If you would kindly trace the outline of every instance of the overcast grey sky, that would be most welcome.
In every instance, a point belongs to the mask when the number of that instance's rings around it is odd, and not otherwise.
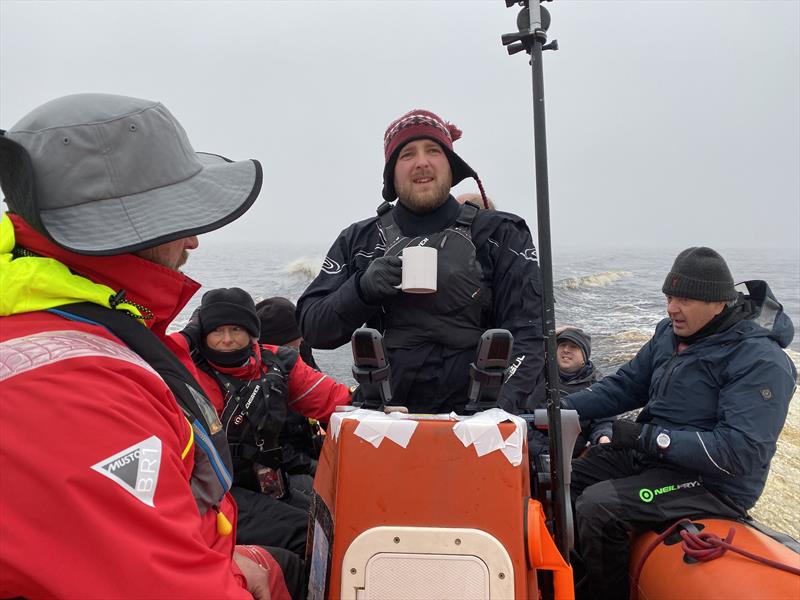
[[[429,108],[464,129],[455,150],[478,171],[490,196],[502,208],[525,216],[535,233],[534,185],[530,70],[522,54],[508,57],[498,38],[515,29],[517,8],[506,9],[502,0],[461,1],[263,2],[22,2],[2,0],[0,4],[0,127],[8,128],[33,107],[60,95],[89,91],[115,93],[161,100],[184,125],[196,150],[215,152],[235,159],[258,158],[264,166],[265,184],[257,204],[235,224],[208,236],[217,241],[248,237],[329,245],[342,227],[372,214],[380,201],[383,130],[391,120],[413,107]],[[559,39],[561,50],[544,54],[553,241],[558,245],[781,247],[797,253],[800,242],[800,5],[797,1],[575,2],[564,0],[546,4],[553,18],[549,37]],[[467,179],[455,192],[474,191],[474,183]]]

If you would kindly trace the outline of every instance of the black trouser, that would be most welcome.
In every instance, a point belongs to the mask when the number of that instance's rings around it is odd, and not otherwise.
[[[630,558],[629,545],[629,532],[642,532],[679,519],[703,516],[733,517],[744,516],[744,511],[707,490],[696,474],[629,449],[619,450],[605,444],[590,448],[584,457],[573,461],[571,492],[577,533],[577,549],[585,564],[587,579],[577,590],[579,599],[584,592],[591,598],[621,600],[629,597],[628,567]]]
[[[281,570],[284,582],[293,600],[304,600],[306,596],[302,588],[304,567],[303,561],[293,552],[285,549],[276,547],[264,546],[264,547],[278,564]]]
[[[291,505],[305,510],[309,514],[311,507],[311,497],[313,489],[313,478],[309,475],[298,475],[290,474],[288,476],[291,492],[287,501]]]
[[[238,506],[237,533],[236,543],[286,548],[304,558],[309,516],[308,510],[296,507],[284,502],[244,488],[235,486],[230,489]]]

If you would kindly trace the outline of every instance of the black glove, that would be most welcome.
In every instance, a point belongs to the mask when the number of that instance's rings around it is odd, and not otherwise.
[[[400,258],[395,256],[383,256],[372,261],[366,271],[361,277],[359,284],[364,301],[371,304],[378,304],[386,297],[395,295],[399,292],[399,288],[395,287],[400,285],[402,278],[402,262]]]
[[[611,443],[612,447],[617,449],[628,448],[635,449],[647,454],[656,455],[660,454],[657,445],[656,438],[663,428],[650,424],[646,424],[630,421],[626,419],[618,419],[613,423]]]
[[[179,332],[187,338],[190,351],[194,350],[200,346],[203,338],[199,315],[200,309],[199,305],[193,312],[189,320],[183,330]]]

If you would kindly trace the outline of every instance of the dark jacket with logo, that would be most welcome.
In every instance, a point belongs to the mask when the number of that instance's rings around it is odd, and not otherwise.
[[[544,360],[541,314],[540,276],[536,254],[527,225],[521,218],[508,213],[480,210],[472,222],[470,240],[483,282],[480,293],[491,299],[484,312],[481,328],[507,328],[514,337],[514,351],[508,378],[499,397],[499,406],[519,413],[531,391],[541,386]],[[384,255],[387,245],[379,216],[352,225],[343,231],[330,249],[320,273],[298,301],[299,324],[304,337],[314,348],[335,348],[349,342],[353,331],[365,324],[386,334],[387,323],[396,321],[390,310],[397,305],[397,296],[383,305],[367,304],[360,295],[359,280],[373,259]],[[430,412],[460,411],[465,404],[469,365],[474,359],[480,332],[470,343],[446,344],[428,327],[420,325],[417,337],[409,344],[387,344],[387,354],[391,363],[394,403],[408,406],[411,411]],[[417,215],[398,205],[391,210],[403,236],[430,236],[453,226],[459,217],[460,206],[451,196],[443,206],[425,215]],[[431,314],[445,323],[458,314]],[[432,302],[430,298],[419,297],[419,303]],[[406,325],[404,339],[411,339]],[[464,256],[466,270],[471,258]]]
[[[669,318],[659,323],[652,338],[631,361],[621,367],[617,373],[568,398],[581,417],[590,419],[617,414],[642,407],[638,420],[655,424],[670,430],[671,442],[662,459],[697,473],[707,488],[725,494],[745,509],[752,507],[762,492],[796,383],[796,369],[784,350],[793,339],[793,324],[764,281],[750,281],[745,283],[750,294],[744,297],[749,304],[750,316],[726,330],[695,342],[679,353]]]

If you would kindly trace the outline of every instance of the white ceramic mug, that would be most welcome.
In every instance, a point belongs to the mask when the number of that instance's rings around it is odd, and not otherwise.
[[[403,249],[402,254],[402,277],[401,290],[407,293],[423,294],[436,292],[437,288],[438,254],[437,249],[426,246],[410,246]]]

